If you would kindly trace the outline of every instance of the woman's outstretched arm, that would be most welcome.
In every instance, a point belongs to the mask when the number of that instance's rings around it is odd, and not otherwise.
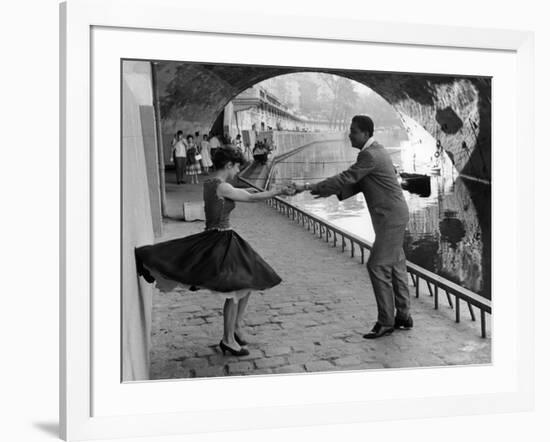
[[[247,190],[235,188],[230,183],[223,183],[219,185],[217,190],[218,196],[241,202],[252,202],[263,201],[276,196],[284,194],[291,194],[293,191],[289,188],[285,188],[277,189],[255,193],[249,193]]]

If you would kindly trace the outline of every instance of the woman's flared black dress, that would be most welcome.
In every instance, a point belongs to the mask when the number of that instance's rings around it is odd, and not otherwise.
[[[218,177],[204,181],[204,197],[206,224],[206,230],[200,233],[152,245],[140,247],[135,250],[138,273],[149,282],[155,281],[155,274],[172,281],[188,286],[193,286],[223,293],[245,290],[262,290],[270,288],[280,283],[281,279],[271,267],[246,241],[230,228],[229,219],[230,212],[235,208],[235,201],[224,198],[218,198],[216,191],[221,181]]]

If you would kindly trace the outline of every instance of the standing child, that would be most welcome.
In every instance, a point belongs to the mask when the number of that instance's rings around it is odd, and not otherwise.
[[[219,139],[217,135],[212,135],[209,140],[211,158],[214,159],[216,151],[221,147],[221,144]]]
[[[204,173],[208,176],[210,168],[213,164],[211,157],[211,153],[210,151],[211,147],[206,134],[204,134],[201,143],[201,157],[202,155],[201,164],[202,164]]]
[[[191,134],[187,136],[187,142],[188,146],[187,151],[187,173],[191,178],[191,184],[199,184],[198,178],[198,174],[201,174],[200,158],[197,146],[194,141],[194,137]]]

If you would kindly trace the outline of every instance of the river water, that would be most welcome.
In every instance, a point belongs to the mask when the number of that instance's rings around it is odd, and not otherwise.
[[[400,146],[388,148],[393,161],[402,171],[423,173],[431,171],[431,196],[423,197],[403,191],[411,214],[403,246],[410,261],[490,299],[490,210],[491,192],[490,185],[465,180],[460,177],[444,153],[438,159],[433,158],[434,147],[427,144],[414,146],[407,142],[402,142]],[[326,142],[316,144],[300,152],[277,165],[272,180],[272,184],[294,180],[298,182],[316,182],[344,170],[355,161],[358,150],[351,147],[348,142]],[[369,241],[375,240],[369,213],[363,195],[359,194],[341,202],[334,196],[316,199],[307,191],[289,199],[297,206],[337,225]],[[435,160],[440,171],[431,170]]]

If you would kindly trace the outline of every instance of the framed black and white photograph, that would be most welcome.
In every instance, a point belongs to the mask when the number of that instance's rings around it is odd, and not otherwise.
[[[231,16],[230,12],[214,11],[208,15],[169,1],[143,2],[139,15],[123,15],[124,1],[72,1],[62,4],[62,197],[62,434],[66,440],[189,433],[524,410],[532,407],[532,347],[529,324],[532,313],[532,236],[512,241],[533,216],[529,193],[532,156],[532,34],[520,32],[290,17]],[[244,409],[251,419],[235,419]]]

